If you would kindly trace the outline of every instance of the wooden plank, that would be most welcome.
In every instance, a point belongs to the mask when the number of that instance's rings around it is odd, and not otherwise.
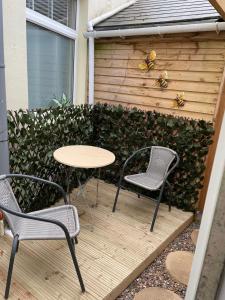
[[[162,93],[166,93],[169,90],[179,91],[184,92],[182,91],[196,92],[209,93],[213,93],[217,94],[219,90],[219,84],[217,83],[194,82],[189,82],[170,80],[168,83],[168,88],[163,90],[160,89],[155,79],[142,78],[138,78],[120,77],[106,76],[102,76],[96,75],[95,78],[95,83],[105,84],[118,85],[132,86],[146,88],[156,89],[162,92]],[[175,95],[176,97],[176,92]]]
[[[166,205],[161,205],[154,233],[149,232],[149,216],[153,214],[154,205],[146,198],[137,199],[136,194],[123,190],[121,193],[117,212],[112,214],[111,209],[117,187],[100,181],[99,190],[99,203],[97,208],[92,209],[94,224],[94,231],[83,225],[90,217],[87,211],[81,218],[81,231],[78,244],[76,248],[77,256],[86,287],[86,293],[82,295],[69,253],[66,241],[25,241],[21,243],[15,262],[10,299],[29,299],[33,300],[42,299],[51,300],[55,299],[106,300],[114,300],[155,258],[192,220],[192,214],[173,208],[170,214]],[[0,297],[3,298],[10,252],[11,242],[7,237],[0,238]],[[90,202],[96,201],[96,181],[92,180],[87,186],[87,196]]]
[[[224,68],[223,77],[221,83],[220,90],[218,96],[217,106],[215,111],[214,120],[214,128],[215,132],[213,138],[213,144],[210,146],[209,151],[206,162],[206,166],[205,175],[203,183],[203,188],[200,193],[199,203],[198,207],[200,211],[203,211],[209,183],[210,178],[213,164],[217,146],[218,141],[221,127],[224,113],[225,111],[225,70]]]
[[[213,72],[214,73],[208,72],[203,72],[181,71],[176,71],[170,70],[169,75],[170,80],[185,81],[198,82],[219,83],[220,83],[222,77],[222,73],[220,72],[217,73]],[[114,76],[119,77],[124,77],[145,78],[158,79],[162,71],[152,70],[149,72],[142,71],[138,69],[114,68],[115,69],[100,67],[96,67],[95,70],[95,74],[98,75]]]
[[[225,53],[225,49],[221,48],[215,48],[211,49],[199,48],[198,49],[194,48],[189,48],[185,49],[175,48],[169,49],[171,48],[165,48],[155,47],[154,49],[157,53],[159,55],[210,55],[222,55],[222,57]],[[138,49],[135,47],[131,47],[128,49],[101,49],[101,47],[96,47],[95,52],[97,53],[101,53],[105,52],[106,53],[110,52],[110,53],[115,55],[121,52],[122,56],[125,53],[131,54],[134,53],[140,53],[144,54],[149,53],[152,49],[153,48],[149,45],[147,44],[142,47],[138,47]]]
[[[209,0],[209,1],[219,13],[223,18],[224,20],[225,18],[225,1],[223,0]]]
[[[175,92],[167,89],[166,93],[165,93],[158,89],[150,89],[146,87],[137,87],[122,85],[115,85],[107,84],[95,83],[95,91],[105,92],[118,93],[127,95],[127,98],[129,98],[129,95],[146,96],[146,97],[157,98],[167,99],[174,100],[176,96]],[[185,100],[193,102],[204,103],[214,104],[215,105],[217,101],[217,94],[191,92],[185,91]]]
[[[151,105],[146,106],[138,104],[125,103],[123,102],[106,100],[104,99],[100,99],[96,98],[95,101],[98,103],[103,103],[101,104],[107,103],[111,105],[121,105],[125,107],[131,108],[135,107],[142,110],[147,111],[153,111],[155,110],[159,112],[163,114],[167,114],[170,115],[183,117],[188,118],[196,119],[200,119],[211,122],[213,121],[213,116],[211,115],[194,112],[189,112],[176,109],[169,109],[158,107],[157,106],[157,110],[156,109],[154,106],[149,106]]]
[[[113,101],[123,102],[126,103],[143,105],[148,106],[165,108],[170,109],[177,109],[177,105],[175,101],[175,100],[164,99],[158,98],[146,97],[133,95],[129,95],[129,97],[125,94],[102,92],[96,91],[95,93],[95,97],[99,99],[103,99]],[[215,105],[213,104],[204,103],[192,102],[186,101],[184,106],[179,108],[180,111],[198,112],[200,113],[211,114],[213,115],[215,109]]]
[[[219,61],[224,62],[225,56],[225,54],[214,54],[216,53],[210,54],[186,54],[182,52],[184,51],[179,50],[178,53],[174,53],[170,54],[165,51],[163,52],[165,53],[159,53],[162,51],[157,51],[157,60],[161,60],[172,61],[176,60],[183,61]],[[132,50],[97,50],[95,54],[96,59],[97,58],[110,59],[131,59],[136,60],[145,59],[145,56],[150,53],[148,52],[150,51]]]
[[[207,49],[224,49],[225,47],[225,42],[224,40],[218,41],[219,40],[198,41],[193,42],[189,40],[189,41],[164,42],[162,38],[161,40],[152,42],[149,46],[151,50],[152,49],[162,48],[167,49],[200,49],[198,48]],[[122,41],[119,43],[114,43],[114,42],[107,44],[102,44],[98,43],[96,44],[96,48],[97,50],[110,49],[129,49],[127,50],[134,49],[145,49],[146,45],[147,44],[140,39],[140,42],[136,43],[135,43],[131,41]]]
[[[164,71],[164,70],[171,71],[169,70],[180,71],[178,70],[187,71],[199,71],[218,72],[222,72],[223,70],[223,64],[220,63],[222,62],[214,61],[210,61],[206,63],[203,61],[174,61],[170,60],[172,61],[157,61],[154,68],[155,70],[159,70]],[[126,59],[116,60],[100,59],[96,58],[95,61],[95,66],[97,67],[114,68],[127,68],[138,69],[138,65],[144,61],[142,60],[130,60]]]

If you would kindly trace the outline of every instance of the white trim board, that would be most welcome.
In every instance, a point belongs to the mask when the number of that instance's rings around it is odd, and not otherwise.
[[[216,207],[221,184],[225,168],[225,157],[224,153],[225,145],[225,138],[224,140],[225,132],[225,115],[224,113],[223,121],[221,129],[215,157],[206,199],[205,206],[203,213],[199,234],[198,238],[191,272],[187,290],[185,300],[195,300],[199,282],[203,266],[205,256],[209,239],[210,234],[215,212]]]
[[[77,102],[77,81],[78,73],[77,75],[78,57],[78,39],[75,39],[74,50],[74,71],[73,76],[74,74],[73,83],[73,97],[72,101],[75,106]],[[77,0],[76,3],[76,28],[77,32],[79,32],[80,12],[80,0]]]
[[[33,9],[26,8],[26,20],[30,22],[45,28],[62,35],[74,40],[77,38],[77,32],[71,28],[68,27],[41,14],[37,12],[32,10]]]

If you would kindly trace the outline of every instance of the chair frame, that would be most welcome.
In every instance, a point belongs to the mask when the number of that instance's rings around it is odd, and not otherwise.
[[[19,212],[17,212],[0,205],[0,210],[4,211],[15,216],[27,219],[44,222],[53,224],[59,226],[63,230],[65,234],[65,238],[67,241],[69,249],[72,259],[79,281],[81,290],[84,294],[85,288],[79,267],[76,257],[75,252],[75,243],[77,244],[77,239],[75,236],[75,242],[73,238],[71,238],[68,230],[66,226],[61,222],[57,220],[42,218],[34,216]],[[6,175],[1,175],[0,180],[11,178],[23,178],[27,179],[48,185],[50,185],[54,187],[60,191],[63,197],[65,205],[68,205],[67,197],[65,192],[63,188],[59,185],[55,183],[41,178],[28,175],[18,174],[8,174]],[[10,288],[13,268],[15,256],[19,248],[19,235],[14,235],[13,238],[12,248],[11,253],[9,265],[6,285],[5,294],[5,299],[7,299],[9,295]]]
[[[175,156],[173,160],[173,162],[176,158],[176,160],[173,166],[170,165],[168,170],[164,178],[164,180],[161,186],[158,190],[159,190],[159,195],[157,199],[150,198],[155,201],[156,201],[156,206],[153,217],[152,222],[150,227],[150,231],[152,232],[154,228],[155,223],[159,208],[162,198],[164,190],[166,184],[171,188],[168,178],[169,176],[172,172],[178,165],[180,160],[178,155],[175,151]],[[124,178],[124,173],[126,168],[128,164],[135,156],[141,152],[145,151],[150,150],[150,154],[151,152],[152,146],[148,146],[150,147],[145,147],[138,150],[133,153],[124,163],[120,173],[120,178],[118,184],[116,195],[113,207],[112,212],[115,212],[119,194],[122,185],[121,185]],[[169,211],[171,211],[171,203],[169,200]],[[149,190],[151,189],[144,188],[143,189]],[[140,197],[140,195],[138,192],[138,197]]]

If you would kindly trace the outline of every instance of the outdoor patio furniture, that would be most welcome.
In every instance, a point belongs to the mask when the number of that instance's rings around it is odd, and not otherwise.
[[[156,206],[151,225],[150,231],[153,231],[154,226],[161,200],[163,195],[164,189],[166,184],[170,185],[168,181],[168,177],[171,173],[177,166],[179,162],[179,158],[178,154],[174,151],[168,148],[159,146],[152,146],[140,149],[133,153],[125,162],[122,168],[115,199],[112,212],[115,212],[122,181],[123,179],[129,183],[150,191],[155,191],[159,190],[159,195],[157,199],[153,199],[156,201]],[[146,172],[142,173],[124,176],[125,169],[130,161],[135,158],[137,154],[150,149],[150,158],[148,166]],[[171,209],[171,205],[169,201],[169,212]]]
[[[13,241],[6,286],[5,297],[7,299],[9,295],[12,274],[15,255],[18,250],[20,240],[55,240],[66,239],[68,244],[76,272],[78,277],[82,292],[84,292],[85,288],[75,254],[75,242],[77,242],[76,238],[79,232],[80,228],[78,216],[76,208],[73,206],[68,204],[66,194],[61,186],[53,182],[27,175],[14,174],[0,175],[0,210],[2,210],[10,228],[13,237]],[[64,199],[65,205],[57,207],[45,209],[29,213],[22,213],[8,180],[11,178],[22,178],[27,179],[41,183],[50,185],[58,189],[61,193]]]
[[[70,177],[71,167],[75,168],[75,170],[80,169],[94,169],[90,176],[86,179],[84,183],[82,183],[80,177],[80,173],[76,172],[76,176],[79,186],[78,191],[76,196],[81,195],[86,205],[89,210],[91,219],[93,224],[91,211],[84,193],[87,184],[89,180],[93,177],[96,172],[96,169],[98,169],[100,173],[100,168],[112,164],[115,160],[115,155],[111,152],[103,148],[85,145],[72,145],[68,146],[64,146],[54,151],[53,155],[55,160],[69,167],[67,170],[67,193],[69,198],[70,187],[69,189],[70,182]],[[100,175],[97,175],[97,186],[96,201],[95,206],[97,206],[98,201],[99,179]]]

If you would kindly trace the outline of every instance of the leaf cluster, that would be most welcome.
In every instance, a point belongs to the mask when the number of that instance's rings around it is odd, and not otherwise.
[[[97,104],[93,106],[84,105],[80,106],[59,107],[29,111],[8,112],[10,157],[11,172],[31,174],[57,182],[66,188],[67,180],[67,168],[55,161],[53,157],[53,151],[62,146],[77,144],[87,144],[101,147],[112,151],[116,156],[116,163],[102,170],[101,175],[102,179],[115,184],[119,179],[121,164],[136,150],[147,146],[158,145],[168,147],[176,151],[180,158],[180,164],[174,173],[170,176],[169,180],[172,186],[171,190],[166,190],[164,201],[170,197],[173,205],[186,210],[194,211],[202,185],[206,157],[209,147],[212,142],[213,128],[212,124],[201,120],[195,120],[175,117],[170,115],[165,115],[152,111],[145,112],[134,108],[130,109],[119,106],[112,106],[105,104]],[[56,191],[46,187],[36,185],[25,180],[19,182],[13,181],[13,187],[20,204],[25,211],[31,211],[49,206],[55,202],[59,196]],[[128,166],[127,172],[131,174],[145,170],[149,160],[149,153],[143,153]],[[74,170],[70,176],[71,182],[71,188],[77,185]],[[82,173],[85,179],[88,173]]]

